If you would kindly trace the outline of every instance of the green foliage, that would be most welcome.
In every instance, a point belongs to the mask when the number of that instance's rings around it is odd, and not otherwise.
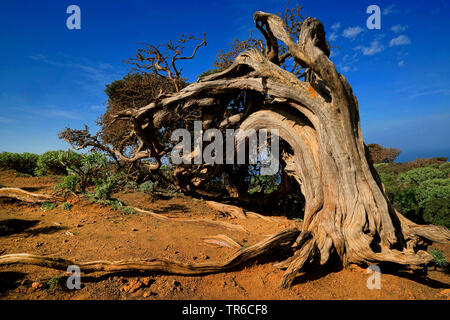
[[[142,192],[150,194],[154,192],[155,191],[158,184],[158,181],[150,181],[150,180],[143,183],[139,186],[139,190]]]
[[[416,168],[408,171],[399,175],[398,180],[404,183],[409,184],[419,184],[423,182],[431,179],[446,178],[447,176],[444,172],[438,169],[433,167],[428,166],[426,167]]]
[[[57,189],[61,189],[67,191],[76,192],[78,186],[81,180],[81,179],[79,176],[75,175],[67,175],[69,176],[64,176],[62,182],[56,185],[55,188]]]
[[[450,174],[450,162],[446,162],[442,164],[439,167],[439,169],[447,174],[448,177]]]
[[[54,290],[59,289],[63,287],[63,280],[61,276],[57,276],[52,278],[47,281],[46,285],[50,290]]]
[[[26,152],[21,154],[17,153],[2,152],[0,155],[0,169],[12,169],[24,174],[33,174],[35,168],[39,157],[37,154],[28,153]]]
[[[40,208],[41,210],[45,211],[49,211],[54,209],[58,206],[54,203],[52,202],[43,202]]]
[[[267,194],[277,190],[281,184],[277,181],[279,176],[275,175],[256,175],[252,177],[251,177],[249,185],[249,193],[252,194],[256,192],[263,192]]]
[[[448,195],[442,199],[437,198],[428,200],[423,204],[423,218],[426,223],[445,226],[450,229],[450,195]]]
[[[386,193],[394,206],[408,218],[418,223],[427,223],[445,226],[450,228],[450,179],[447,171],[449,167],[448,163],[440,164],[435,162],[441,161],[441,158],[423,159],[420,161],[416,160],[417,163],[424,163],[425,166],[402,172],[397,172],[398,164],[380,164],[375,166],[385,187]],[[392,167],[397,167],[393,171]]]
[[[67,161],[78,161],[82,156],[74,152],[69,152],[61,150],[56,151],[48,151],[39,156],[34,172],[36,176],[57,175],[63,175],[67,174]]]
[[[433,264],[438,267],[445,269],[448,267],[448,263],[442,251],[434,249],[433,249],[429,251],[431,252],[430,253],[433,257]]]
[[[57,187],[63,190],[77,192],[85,192],[87,187],[101,184],[106,178],[107,158],[99,153],[96,152],[83,155],[76,154],[67,156],[67,154],[63,155],[60,154],[60,161],[65,167],[69,175],[63,178],[63,180]],[[106,186],[103,186],[98,194],[107,192]]]
[[[70,209],[74,206],[72,204],[68,203],[63,203],[61,206],[63,210],[68,210],[66,211],[72,210]]]
[[[123,206],[118,209],[124,214],[127,215],[138,214],[138,212],[132,208],[131,207]]]
[[[114,182],[109,180],[110,179],[99,179],[95,188],[94,195],[95,198],[101,200],[105,200],[110,199],[115,187]]]
[[[138,189],[138,185],[135,181],[131,180],[127,182],[126,181],[124,188],[124,192],[127,193],[131,191],[136,190]]]
[[[207,76],[213,74],[223,71],[220,69],[210,69],[208,70],[207,70],[201,73],[198,77],[199,78]]]

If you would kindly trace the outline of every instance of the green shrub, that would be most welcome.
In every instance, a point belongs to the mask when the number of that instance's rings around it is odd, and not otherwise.
[[[450,177],[450,162],[446,162],[442,164],[439,167],[440,170],[447,174],[447,177]]]
[[[433,179],[424,181],[416,187],[417,200],[419,201],[419,205],[423,206],[423,203],[431,199],[443,199],[450,195],[450,178],[442,179]]]
[[[61,276],[57,276],[52,278],[47,281],[46,285],[50,290],[54,290],[63,288],[63,280]]]
[[[422,205],[423,209],[423,218],[424,222],[436,225],[446,226],[444,227],[450,228],[450,194],[444,198],[434,198],[426,200]]]
[[[407,217],[417,223],[430,223],[450,227],[450,198],[450,180],[447,173],[443,170],[449,165],[445,164],[433,164],[426,163],[426,167],[415,168],[405,172],[398,174],[388,168],[397,165],[393,164],[379,165],[375,166],[385,187],[386,193],[389,198],[395,207]]]
[[[39,176],[54,175],[64,175],[68,173],[66,168],[65,161],[67,157],[77,157],[74,155],[79,155],[73,152],[69,152],[61,150],[55,151],[48,151],[39,156],[36,167],[34,171],[35,175]]]
[[[138,212],[132,208],[130,207],[123,206],[119,208],[122,213],[126,215],[137,214],[138,214]]]
[[[61,206],[63,210],[68,210],[66,211],[72,210],[70,209],[74,206],[72,204],[68,203],[63,203]]]
[[[43,202],[40,208],[41,210],[45,211],[49,211],[54,209],[58,206],[54,203],[52,202]]]
[[[98,153],[94,153],[83,155],[69,153],[69,157],[67,154],[60,154],[60,161],[66,168],[68,175],[64,177],[62,182],[56,187],[67,191],[80,192],[85,192],[89,186],[102,184],[107,175],[106,170],[107,161],[106,157]],[[107,190],[99,190],[100,193]]]
[[[143,183],[139,186],[139,190],[142,192],[150,194],[154,192],[155,191],[158,184],[158,181],[150,181],[150,180]]]
[[[77,190],[77,188],[81,180],[79,176],[70,174],[72,175],[64,176],[62,182],[56,185],[55,188],[58,189],[62,189],[66,191],[76,192]]]
[[[267,194],[272,192],[278,189],[280,185],[280,184],[277,180],[278,176],[276,175],[255,175],[257,176],[253,176],[250,180],[249,187],[249,193],[252,194],[256,192],[260,192],[265,191],[263,192]]]
[[[26,152],[21,154],[17,153],[2,152],[0,155],[0,169],[12,169],[24,174],[33,174],[35,168],[37,164],[39,156],[36,154],[28,153]]]
[[[114,182],[107,179],[105,180],[102,179],[98,180],[97,185],[94,192],[94,197],[99,200],[106,200],[110,199],[112,194],[114,190],[115,185]]]
[[[138,184],[134,181],[133,180],[126,182],[126,183],[124,187],[124,192],[127,193],[131,191],[139,189],[138,188]]]
[[[442,251],[434,249],[433,249],[429,251],[431,252],[430,253],[433,257],[433,264],[438,267],[445,269],[448,267],[448,263]]]
[[[426,167],[416,168],[400,174],[398,178],[399,181],[408,184],[419,184],[422,182],[433,179],[447,178],[447,175],[442,171],[438,169],[433,167],[428,166]]]

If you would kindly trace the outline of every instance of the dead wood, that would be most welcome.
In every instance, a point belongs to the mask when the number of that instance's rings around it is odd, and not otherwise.
[[[62,199],[49,195],[44,194],[40,194],[29,192],[19,188],[11,187],[4,187],[0,189],[0,198],[8,198],[30,203],[39,203],[51,201],[62,201]]]
[[[245,263],[250,260],[265,254],[272,250],[284,245],[289,246],[298,236],[300,231],[296,229],[287,229],[263,240],[249,247],[238,250],[230,258],[223,262],[209,262],[193,264],[188,264],[164,259],[136,260],[106,261],[102,260],[86,262],[82,262],[65,259],[34,255],[25,253],[11,254],[0,256],[0,265],[12,265],[21,264],[38,266],[65,271],[72,265],[76,265],[80,267],[81,271],[85,273],[100,272],[142,272],[159,273],[183,275],[197,275],[215,273],[227,271],[235,268]]]
[[[159,214],[155,213],[155,212],[134,207],[130,207],[139,212],[147,214],[157,219],[162,221],[173,222],[194,223],[198,223],[207,225],[223,227],[234,231],[247,232],[249,231],[242,226],[221,221],[204,219],[199,219],[177,218],[169,217]]]

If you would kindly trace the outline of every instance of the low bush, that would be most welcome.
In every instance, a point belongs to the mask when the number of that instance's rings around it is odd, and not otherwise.
[[[0,155],[0,169],[10,169],[15,170],[20,173],[27,174],[33,174],[37,164],[39,156],[37,154],[29,153],[21,153],[23,154],[16,153],[2,152]]]
[[[397,209],[408,218],[417,223],[427,223],[445,226],[450,229],[450,179],[448,173],[449,167],[448,163],[439,164],[440,158],[434,158],[434,163],[428,163],[428,161],[415,161],[418,162],[427,163],[425,167],[416,168],[403,172],[397,173],[389,167],[394,167],[398,164],[382,164],[375,166],[385,187],[386,193],[396,209]]]
[[[65,210],[70,211],[73,206],[72,204],[68,203],[63,203],[61,206],[62,209]]]
[[[40,208],[41,210],[45,211],[49,211],[54,209],[58,206],[54,203],[52,202],[43,202]]]
[[[80,161],[82,156],[74,152],[68,151],[59,150],[55,151],[48,151],[39,156],[36,167],[33,173],[38,176],[55,175],[67,175],[67,163],[70,162]]]
[[[445,269],[449,268],[448,267],[448,263],[442,251],[434,249],[433,249],[429,251],[431,252],[430,253],[433,257],[433,264],[435,267],[439,267]]]
[[[158,181],[150,181],[150,180],[143,183],[139,186],[139,190],[142,192],[150,194],[154,192],[156,189],[158,185]]]
[[[57,189],[61,189],[65,191],[77,192],[77,188],[81,180],[79,176],[75,175],[67,175],[69,176],[64,176],[61,183],[58,184],[54,187]]]

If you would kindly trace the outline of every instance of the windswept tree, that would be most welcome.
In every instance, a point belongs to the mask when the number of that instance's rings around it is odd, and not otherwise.
[[[351,264],[395,263],[407,266],[425,266],[434,258],[422,248],[431,241],[449,242],[450,234],[446,228],[429,225],[417,225],[396,211],[384,193],[380,179],[369,158],[369,152],[363,141],[360,125],[358,102],[350,85],[330,59],[330,49],[323,24],[315,18],[305,18],[298,28],[290,29],[288,21],[276,15],[257,11],[253,16],[256,27],[264,37],[261,48],[251,48],[239,54],[230,65],[221,71],[204,77],[182,89],[174,82],[175,92],[163,92],[145,106],[123,110],[113,116],[113,121],[122,121],[128,125],[130,134],[125,136],[114,153],[124,161],[136,161],[146,158],[153,159],[154,169],[158,168],[162,158],[172,150],[173,145],[162,138],[177,126],[190,128],[193,120],[201,120],[203,129],[216,128],[223,130],[227,128],[252,129],[277,129],[284,146],[281,150],[281,174],[297,183],[305,200],[303,227],[296,233],[289,232],[295,251],[291,257],[276,266],[287,270],[281,281],[281,288],[289,287],[300,270],[308,263],[323,265],[335,255],[345,267]],[[240,177],[228,184],[243,202],[248,195],[248,183],[241,181],[248,169],[244,166],[231,168],[214,163],[193,166],[183,165],[175,167],[176,183],[185,190],[194,190],[228,172],[233,171],[228,177]],[[240,262],[242,257],[238,255],[228,263],[221,265],[184,265],[161,262],[142,263],[144,270],[156,270],[186,274],[198,274],[226,270]],[[148,62],[148,70],[165,71],[172,81],[176,80],[179,69],[166,70],[171,64],[164,64],[158,48],[151,46],[148,51],[153,58],[146,60],[144,54],[137,57],[139,62]],[[129,157],[125,156],[119,148],[133,139],[137,142],[137,147]],[[281,236],[274,236],[260,248],[272,247],[287,241]],[[293,69],[285,63],[288,56],[297,67]]]
[[[394,162],[396,158],[400,155],[401,151],[401,150],[394,148],[386,148],[380,145],[376,144],[368,144],[367,146],[370,156],[371,160],[372,158],[373,163],[390,163]]]

